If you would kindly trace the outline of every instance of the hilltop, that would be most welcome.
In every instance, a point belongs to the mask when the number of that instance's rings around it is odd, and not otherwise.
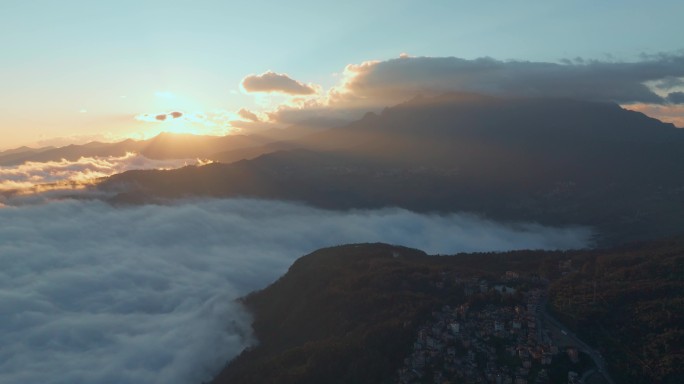
[[[543,252],[528,251],[430,256],[417,250],[383,244],[358,244],[323,249],[298,259],[285,275],[266,289],[250,294],[241,301],[255,316],[253,326],[260,343],[230,362],[212,383],[395,383],[415,374],[401,369],[405,363],[420,368],[426,379],[435,375],[440,359],[453,356],[454,364],[472,364],[452,371],[466,382],[491,369],[511,377],[522,374],[549,379],[561,377],[565,380],[569,369],[584,370],[591,376],[591,358],[581,353],[577,364],[566,359],[565,347],[584,349],[558,333],[542,316],[543,297],[548,294],[549,310],[605,357],[607,367],[619,382],[648,383],[676,383],[683,377],[681,344],[682,326],[681,302],[684,298],[684,241],[674,240],[601,251]],[[432,329],[433,338],[446,338],[432,347],[441,358],[436,360],[406,360],[421,342],[420,329]],[[594,311],[605,311],[605,304],[586,297],[589,272],[602,273],[599,295],[616,309],[615,316],[593,316]],[[527,334],[528,321],[536,321],[540,334],[530,328],[530,339],[522,339],[528,354],[508,358],[509,346],[521,346],[520,335]],[[487,350],[472,345],[493,343],[493,366],[488,363]],[[453,322],[475,330],[453,333],[447,326]],[[647,294],[634,295],[634,285],[650,287]],[[448,364],[438,370],[448,377]],[[526,358],[531,362],[530,369],[523,371]],[[517,309],[524,320],[516,325]],[[434,327],[442,327],[444,333],[435,334]],[[600,336],[593,332],[598,326],[601,330]]]

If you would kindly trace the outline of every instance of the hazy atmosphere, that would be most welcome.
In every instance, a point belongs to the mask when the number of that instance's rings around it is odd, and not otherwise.
[[[684,177],[684,1],[675,0],[540,1],[409,0],[252,2],[132,0],[110,2],[86,0],[0,0],[0,383],[109,384],[178,384],[331,383],[375,384],[460,383],[679,384],[684,382]]]
[[[281,275],[297,257],[322,247],[354,242],[385,242],[417,247],[432,253],[447,253],[519,249],[562,249],[588,246],[590,233],[587,229],[555,229],[523,224],[509,226],[463,215],[434,216],[420,215],[398,209],[336,213],[293,204],[247,200],[188,201],[174,205],[116,209],[104,203],[68,201],[0,210],[0,262],[3,266],[0,290],[0,344],[0,380],[4,383],[48,382],[67,383],[197,383],[210,378],[227,360],[255,341],[251,334],[250,317],[232,300],[267,285]]]

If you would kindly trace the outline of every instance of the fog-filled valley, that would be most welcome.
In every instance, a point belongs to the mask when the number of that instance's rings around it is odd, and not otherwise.
[[[196,383],[211,378],[225,362],[256,341],[251,335],[250,317],[234,300],[279,278],[296,258],[322,247],[353,242],[385,242],[421,248],[431,253],[445,253],[521,249],[556,249],[579,248],[590,245],[591,230],[584,228],[553,229],[531,224],[501,224],[469,215],[421,215],[401,209],[361,210],[334,212],[283,202],[233,199],[229,200],[190,200],[167,205],[116,207],[100,202],[64,201],[0,208],[0,262],[3,266],[0,290],[0,344],[0,380],[4,383]]]

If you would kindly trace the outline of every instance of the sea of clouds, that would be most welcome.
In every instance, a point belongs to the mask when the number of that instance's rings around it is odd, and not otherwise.
[[[197,384],[208,379],[241,350],[256,342],[251,333],[250,316],[233,300],[253,290],[263,288],[283,274],[296,258],[322,247],[347,243],[384,242],[419,248],[430,253],[523,249],[562,249],[588,246],[591,232],[582,228],[556,229],[530,224],[504,225],[467,215],[425,215],[397,209],[333,212],[285,202],[232,199],[226,200],[183,201],[174,204],[116,207],[97,201],[58,201],[0,208],[0,383],[132,383]]]
[[[198,164],[199,160],[187,159],[153,160],[139,154],[129,153],[123,156],[89,157],[83,157],[74,161],[65,160],[41,162],[26,162],[18,165],[6,166],[0,166],[0,192],[18,190],[18,191],[36,189],[40,191],[47,189],[72,189],[92,183],[94,180],[130,170],[147,169],[169,169]]]

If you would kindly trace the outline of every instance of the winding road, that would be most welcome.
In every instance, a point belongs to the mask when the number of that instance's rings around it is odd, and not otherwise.
[[[551,316],[545,309],[545,302],[539,308],[538,314],[541,321],[551,325],[559,329],[565,338],[569,339],[570,343],[567,344],[573,344],[580,350],[589,355],[592,359],[598,371],[605,379],[610,384],[616,384],[609,375],[602,355],[577,337],[574,333]],[[583,378],[584,379],[589,375],[584,375]]]

